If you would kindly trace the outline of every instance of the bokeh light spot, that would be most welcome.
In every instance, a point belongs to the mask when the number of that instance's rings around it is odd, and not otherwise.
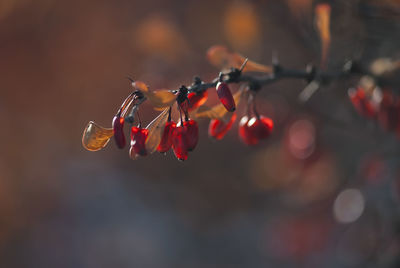
[[[364,210],[365,206],[365,200],[361,192],[357,189],[345,189],[338,195],[334,203],[334,207],[333,207],[335,219],[341,223],[350,223],[356,221],[362,214]]]
[[[297,121],[291,125],[289,129],[289,133],[288,137],[289,143],[289,149],[292,155],[297,158],[301,159],[305,159],[311,155],[314,151],[315,147],[315,137],[316,131],[314,125],[308,120],[303,119]]]

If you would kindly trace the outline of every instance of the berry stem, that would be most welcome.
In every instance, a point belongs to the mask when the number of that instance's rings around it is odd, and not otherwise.
[[[170,122],[172,118],[171,119],[172,108],[170,105],[169,110],[168,114],[169,113],[168,115],[168,120],[167,118],[168,122]]]
[[[255,91],[252,95],[251,93],[252,98],[253,112],[257,118],[258,119],[260,119],[260,116],[257,109],[256,104],[256,99],[255,95],[256,93]]]
[[[224,82],[228,84],[235,83],[245,83],[249,85],[251,91],[258,91],[264,86],[277,82],[283,79],[298,79],[303,80],[308,83],[312,81],[318,81],[319,84],[328,84],[334,81],[343,79],[355,76],[359,77],[363,75],[368,75],[376,79],[383,83],[386,83],[382,77],[377,77],[368,70],[352,61],[346,61],[340,70],[333,71],[319,70],[314,66],[310,69],[308,65],[304,70],[290,69],[285,68],[275,61],[274,64],[273,72],[259,75],[257,75],[250,73],[242,73],[240,69],[233,68],[227,72],[220,72],[219,75],[210,82],[193,83],[192,85],[185,87],[184,85],[180,87],[187,90],[187,93],[200,93],[211,88],[215,88],[218,82]],[[173,92],[179,92],[179,90],[170,90]],[[141,99],[141,104],[146,99]],[[202,81],[197,75],[198,81]],[[177,98],[182,94],[178,94]]]
[[[183,126],[182,113],[180,105],[178,103],[178,108],[179,112],[181,125]]]
[[[247,98],[246,113],[247,116],[250,116],[251,106],[252,100],[251,102],[252,98],[252,94],[250,94],[250,91],[247,91],[247,96],[248,94]]]
[[[138,127],[141,128],[142,123],[139,112],[139,109],[137,109],[136,112],[138,119],[139,122]]]

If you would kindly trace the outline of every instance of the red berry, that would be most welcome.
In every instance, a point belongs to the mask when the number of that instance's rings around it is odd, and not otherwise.
[[[391,131],[394,131],[400,127],[400,101],[396,99],[395,98],[392,94],[388,92],[384,92],[381,103],[380,104],[378,116],[379,121],[384,129]]]
[[[258,118],[255,116],[248,121],[247,126],[254,137],[255,137],[260,140],[269,137],[272,131],[273,127],[273,122],[270,118],[264,117],[262,116]]]
[[[371,100],[367,97],[365,92],[364,89],[360,88],[356,89],[353,88],[349,89],[348,94],[353,105],[357,112],[361,115],[370,118],[374,118],[376,115],[376,109]]]
[[[177,158],[177,159],[182,161],[186,160],[188,156],[188,152],[186,142],[186,127],[182,126],[178,126],[174,129],[173,133],[172,142],[172,146],[174,153]]]
[[[249,118],[248,116],[243,116],[240,121],[239,124],[239,135],[241,139],[245,144],[250,145],[254,145],[258,143],[258,138],[253,135],[248,126]]]
[[[219,98],[219,99],[223,105],[229,112],[233,112],[236,108],[234,99],[230,90],[226,82],[218,82],[216,88],[217,94]]]
[[[176,124],[172,121],[168,121],[165,126],[161,141],[157,149],[159,152],[164,153],[168,151],[172,146],[172,138],[173,132],[176,127]]]
[[[146,129],[141,128],[137,127],[132,127],[131,132],[131,141],[130,156],[134,159],[137,155],[141,156],[145,156],[147,155],[147,151],[145,145],[146,140],[148,136],[148,130]]]
[[[197,144],[199,139],[199,134],[198,125],[196,121],[191,119],[188,120],[183,122],[183,127],[184,127],[186,132],[185,135],[186,146],[188,151],[193,151]],[[177,127],[178,127],[182,126],[182,123],[180,121],[177,125]]]
[[[212,137],[218,140],[221,140],[231,128],[233,124],[236,119],[236,113],[233,113],[231,117],[229,122],[226,123],[221,120],[217,119],[212,119],[210,122],[208,132],[210,137]]]
[[[113,130],[114,134],[114,138],[117,145],[120,149],[124,148],[126,141],[123,129],[124,125],[124,118],[118,114],[114,116],[112,123]]]
[[[188,111],[191,111],[195,109],[204,104],[207,100],[208,96],[208,92],[206,91],[202,91],[198,93],[192,92],[187,95],[188,99]]]
[[[193,151],[197,144],[199,139],[199,131],[197,122],[194,120],[190,119],[190,120],[184,122],[183,125],[186,129],[186,140],[187,150],[189,151]]]

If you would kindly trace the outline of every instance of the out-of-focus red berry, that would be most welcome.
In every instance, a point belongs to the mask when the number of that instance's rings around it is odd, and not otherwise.
[[[378,115],[378,119],[380,123],[385,130],[391,131],[395,131],[399,129],[400,127],[400,101],[394,96],[389,92],[384,92],[383,95],[380,105]]]
[[[353,105],[356,110],[359,114],[368,118],[373,118],[376,116],[377,110],[371,99],[367,97],[365,92],[364,89],[360,88],[356,88],[358,89],[351,88],[348,90],[348,94]]]
[[[199,93],[192,92],[187,95],[188,99],[188,111],[191,111],[199,107],[204,104],[207,100],[208,96],[208,92],[205,90],[206,91],[202,91]]]
[[[231,117],[229,121],[229,122],[226,123],[221,120],[217,119],[212,119],[210,122],[208,132],[209,136],[214,138],[218,140],[221,140],[231,128],[236,119],[237,116],[235,112]]]
[[[172,142],[172,148],[177,159],[182,161],[187,160],[188,154],[188,152],[186,142],[186,127],[182,126],[178,126],[174,129],[173,133]]]
[[[249,118],[248,116],[243,116],[240,121],[239,124],[239,135],[242,141],[243,142],[248,145],[254,145],[258,143],[258,138],[253,135],[248,126]]]
[[[145,156],[147,155],[147,151],[145,145],[146,140],[148,136],[148,130],[146,129],[141,128],[137,127],[132,127],[131,132],[131,145],[130,152],[129,152],[131,157],[134,158],[138,155],[141,156]]]
[[[123,129],[124,125],[124,118],[118,114],[114,116],[112,123],[113,130],[114,134],[114,138],[118,148],[123,149],[126,143],[126,141]]]
[[[159,152],[164,153],[168,151],[172,146],[172,140],[173,132],[176,127],[176,124],[172,121],[168,121],[165,126],[164,131],[162,136],[161,141],[157,149]]]
[[[226,82],[218,82],[216,88],[217,94],[219,99],[223,105],[229,112],[233,112],[236,108],[235,102],[231,92]]]
[[[314,124],[311,120],[304,118],[298,119],[289,125],[286,131],[284,140],[285,144],[285,149],[287,149],[290,154],[290,156],[295,158],[296,160],[305,161],[304,163],[311,163],[317,158],[319,154],[317,148],[317,137],[316,128]]]

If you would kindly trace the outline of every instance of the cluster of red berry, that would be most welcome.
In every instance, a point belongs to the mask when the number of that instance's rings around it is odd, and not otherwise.
[[[186,160],[189,152],[194,150],[199,140],[199,129],[198,124],[194,119],[206,118],[211,119],[208,130],[209,136],[220,141],[232,127],[237,118],[236,109],[243,96],[248,96],[247,112],[241,119],[239,125],[239,136],[246,145],[254,145],[270,136],[273,128],[272,119],[259,115],[255,107],[255,98],[256,90],[262,86],[255,77],[241,76],[242,72],[265,73],[271,74],[273,70],[270,66],[263,65],[250,60],[221,46],[214,46],[207,51],[207,56],[212,63],[223,70],[212,82],[204,83],[200,78],[196,77],[192,85],[188,87],[182,86],[177,90],[161,90],[151,91],[145,83],[131,80],[134,90],[124,101],[112,121],[112,128],[104,128],[92,121],[89,122],[84,131],[82,138],[82,144],[88,151],[98,151],[105,147],[113,135],[118,148],[124,148],[127,142],[124,133],[124,123],[133,124],[137,118],[138,124],[131,127],[131,137],[129,154],[132,159],[150,154],[156,151],[164,153],[171,149],[179,160]],[[146,100],[150,101],[154,109],[163,111],[148,126],[142,127],[138,111],[140,105]],[[208,98],[208,88],[215,88],[220,103],[211,107],[204,105]],[[232,94],[228,83],[247,83],[247,89],[243,88]],[[171,112],[175,110],[176,106],[179,113],[178,123],[172,120]]]
[[[197,122],[189,117],[189,112],[193,111],[205,103],[208,97],[208,91],[202,91],[197,93],[193,92],[187,94],[187,87],[182,86],[179,91],[177,99],[179,112],[180,112],[180,122],[177,124],[171,120],[171,107],[169,113],[168,120],[165,125],[160,144],[157,148],[160,153],[165,153],[172,148],[177,159],[183,161],[187,159],[189,152],[194,150],[198,142],[199,136],[199,130]],[[229,90],[228,95],[232,96]],[[183,121],[182,114],[184,114],[184,119]],[[227,98],[223,98],[225,102]]]
[[[198,124],[194,119],[190,118],[190,112],[194,111],[204,104],[207,100],[209,93],[205,90],[188,93],[188,89],[183,85],[176,93],[176,101],[179,112],[179,122],[175,123],[172,119],[171,115],[172,107],[169,107],[168,118],[161,133],[160,141],[157,147],[158,152],[165,153],[172,148],[175,155],[179,160],[186,160],[189,152],[194,150],[199,140],[199,131]],[[246,115],[241,118],[239,125],[239,135],[242,141],[248,145],[255,145],[262,139],[269,137],[273,128],[273,124],[272,119],[259,115],[254,104],[254,99],[253,95],[247,94],[251,97],[252,103],[249,102]],[[222,139],[231,128],[237,117],[235,112],[236,108],[235,100],[227,83],[222,81],[217,83],[216,90],[219,100],[230,117],[229,120],[218,119],[218,118],[211,119],[208,130],[209,136],[218,140]],[[140,156],[146,156],[148,153],[146,147],[146,141],[149,135],[149,129],[141,127],[141,123],[139,119],[139,125],[131,127],[131,140],[129,153],[131,158],[135,159]],[[117,147],[121,149],[125,147],[126,143],[124,132],[124,127],[125,119],[123,114],[126,114],[127,100],[125,100],[121,107],[113,118],[112,125],[113,134]]]
[[[349,97],[353,106],[359,114],[369,119],[375,120],[386,130],[395,132],[400,139],[400,98],[388,90],[383,90],[378,87],[367,89],[360,86],[358,87],[349,89],[348,92]]]

